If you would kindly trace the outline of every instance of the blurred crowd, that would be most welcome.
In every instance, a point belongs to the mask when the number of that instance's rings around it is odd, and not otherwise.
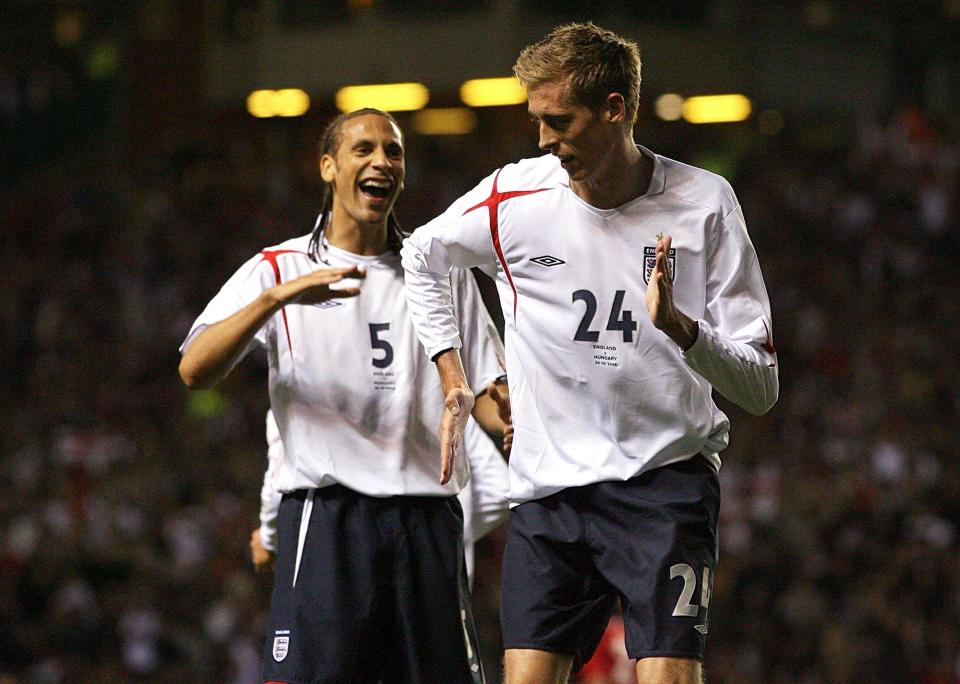
[[[722,470],[721,559],[715,582],[709,658],[712,681],[813,682],[908,682],[946,684],[960,681],[960,469],[956,436],[960,431],[960,279],[960,152],[956,138],[937,128],[914,107],[905,107],[886,122],[867,121],[843,131],[809,131],[807,140],[749,159],[734,181],[761,260],[774,311],[775,339],[781,364],[781,400],[772,413],[761,421],[737,416]],[[824,148],[824,139],[842,138],[837,146]]]
[[[185,141],[132,169],[97,156],[106,140],[93,138],[55,170],[43,171],[0,197],[0,336],[2,443],[0,521],[0,684],[257,682],[271,581],[251,569],[246,542],[257,520],[259,487],[266,462],[262,419],[267,406],[265,363],[248,358],[218,390],[188,394],[177,377],[178,347],[193,318],[238,265],[262,247],[311,229],[316,184],[311,127],[260,138],[241,126],[238,133]],[[738,153],[728,173],[745,211],[770,292],[781,371],[781,402],[764,418],[752,418],[731,407],[733,430],[722,470],[721,559],[712,594],[708,668],[711,683],[960,683],[960,477],[955,436],[960,433],[960,227],[958,138],[909,107],[883,120],[790,126]],[[470,143],[410,139],[407,191],[401,198],[401,217],[408,228],[426,220],[499,163],[530,154],[534,131],[522,127],[522,112],[494,120]],[[497,580],[502,533],[479,545],[474,601],[489,671],[498,671]],[[699,151],[678,141],[655,150],[697,164]],[[614,673],[593,673],[589,682],[620,682]]]

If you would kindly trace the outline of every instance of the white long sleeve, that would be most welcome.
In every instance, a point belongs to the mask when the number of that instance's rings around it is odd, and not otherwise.
[[[759,416],[770,410],[778,398],[779,384],[775,356],[766,350],[760,351],[752,345],[723,338],[706,321],[700,320],[697,341],[683,355],[689,365],[712,384],[719,393],[751,414]]]
[[[260,525],[260,539],[264,549],[276,553],[277,519],[282,495],[276,486],[283,458],[283,448],[279,430],[272,411],[268,411],[266,415],[266,430],[268,465],[264,475],[264,479],[261,490]]]
[[[464,268],[479,267],[489,275],[495,276],[497,268],[497,256],[491,238],[486,208],[470,210],[481,203],[495,185],[496,177],[495,173],[458,200],[442,214],[427,224],[405,240],[401,252],[411,316],[421,342],[430,358],[449,348],[461,348],[461,342],[452,304],[448,275],[453,267]]]
[[[748,235],[740,206],[736,205],[720,222],[712,243],[707,246],[706,275],[706,305],[703,319],[698,321],[699,329],[697,341],[682,355],[690,367],[705,378],[722,395],[753,415],[765,414],[777,401],[779,389],[777,361],[772,339],[772,326],[768,298],[755,252]]]

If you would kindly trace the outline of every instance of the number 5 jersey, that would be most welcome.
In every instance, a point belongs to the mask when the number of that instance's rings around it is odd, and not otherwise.
[[[645,470],[702,454],[719,468],[718,452],[727,445],[729,421],[712,400],[712,387],[753,414],[766,412],[777,398],[778,384],[769,302],[757,259],[732,187],[719,176],[640,149],[655,165],[648,192],[614,209],[596,209],[575,194],[558,160],[550,155],[504,166],[405,241],[402,253],[411,310],[421,340],[430,355],[459,344],[447,276],[452,267],[478,266],[495,278],[505,318],[506,361],[515,433],[510,465],[512,503],[546,496],[567,487],[634,477]],[[674,239],[668,258],[676,307],[698,323],[698,340],[685,352],[652,324],[644,303],[658,236],[662,233]],[[475,353],[463,344],[467,358]]]
[[[269,288],[320,269],[360,266],[367,271],[363,281],[345,281],[346,286],[360,285],[359,297],[329,300],[318,305],[289,304],[272,316],[256,335],[241,358],[255,346],[267,349],[270,401],[285,449],[276,485],[280,491],[322,487],[336,483],[370,496],[413,495],[454,495],[466,484],[469,472],[465,458],[458,459],[450,482],[439,485],[439,427],[445,400],[435,368],[417,341],[404,294],[404,280],[399,256],[391,253],[374,257],[361,256],[327,245],[319,262],[308,257],[309,234],[264,250],[240,267],[195,321],[181,349],[185,349],[203,328],[231,316]],[[464,367],[471,387],[477,394],[503,373],[501,343],[470,274],[454,270],[448,282],[454,294],[452,312],[465,343]]]

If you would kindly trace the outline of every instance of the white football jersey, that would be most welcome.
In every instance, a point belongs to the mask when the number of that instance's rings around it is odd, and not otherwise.
[[[358,298],[334,299],[317,305],[289,304],[269,319],[250,344],[267,349],[271,406],[282,438],[284,459],[276,480],[279,491],[321,487],[337,483],[366,495],[455,495],[467,482],[468,466],[460,459],[448,484],[439,485],[439,427],[443,409],[443,394],[434,365],[424,356],[410,320],[399,256],[390,254],[367,258],[327,245],[323,262],[315,262],[307,256],[309,234],[261,251],[234,274],[196,320],[180,350],[184,350],[201,330],[239,311],[267,289],[322,268],[361,266],[367,271]],[[470,273],[455,271],[448,282],[454,292],[453,316],[469,347],[463,363],[472,389],[478,393],[503,373],[501,344]]]
[[[777,398],[778,385],[769,302],[757,259],[732,187],[719,176],[639,149],[655,163],[648,192],[612,210],[592,208],[571,190],[568,176],[552,155],[506,165],[405,241],[402,254],[413,321],[429,356],[460,345],[446,278],[452,267],[478,266],[495,278],[505,318],[506,361],[515,434],[510,462],[511,502],[543,497],[567,487],[634,477],[646,470],[702,453],[719,468],[718,452],[727,445],[729,422],[712,400],[712,387],[753,413],[764,413]],[[699,325],[698,341],[685,352],[652,325],[644,303],[658,233],[672,235],[670,257],[676,306]]]

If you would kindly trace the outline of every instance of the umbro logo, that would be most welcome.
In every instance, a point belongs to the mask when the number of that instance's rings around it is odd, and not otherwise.
[[[534,258],[531,258],[530,261],[542,266],[549,267],[565,264],[565,261],[550,255],[545,255]]]
[[[700,633],[702,635],[706,635],[708,632],[708,627],[704,624],[699,624],[694,626],[694,629]]]
[[[326,309],[337,307],[344,305],[340,302],[335,300],[327,300],[314,305],[319,308]]]

